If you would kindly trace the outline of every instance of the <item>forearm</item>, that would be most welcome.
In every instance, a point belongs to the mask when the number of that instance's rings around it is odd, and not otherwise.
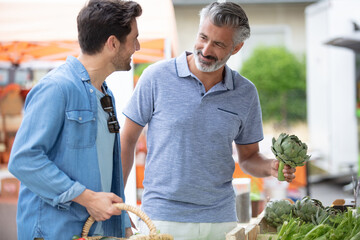
[[[85,188],[82,184],[72,179],[44,154],[44,150],[40,149],[41,144],[32,143],[32,141],[23,141],[22,135],[23,137],[22,131],[20,131],[18,137],[14,143],[11,156],[10,162],[8,166],[9,171],[33,192],[36,194],[49,204],[53,206],[61,205],[65,207],[69,205],[72,199],[82,193]]]
[[[260,177],[277,176],[277,169],[275,165],[275,160],[267,158],[259,152],[259,148],[258,143],[253,143],[255,144],[241,145],[236,144],[237,154],[238,152],[238,161],[241,168],[244,172],[251,175],[255,177]]]
[[[127,180],[132,168],[134,162],[134,158],[135,144],[123,144],[122,142],[121,147],[122,149],[121,154],[122,164],[123,174],[124,186],[126,186]],[[121,141],[124,142],[126,141]]]
[[[252,175],[252,176],[261,178],[262,177],[268,177],[273,175],[272,172],[273,159],[269,159],[259,153],[257,153],[247,159],[239,159],[239,164],[242,170],[246,173]]]
[[[253,144],[245,145],[240,145],[236,144],[236,148],[238,153],[238,158],[239,164],[241,168],[244,172],[249,174],[255,177],[267,177],[272,176],[277,178],[278,176],[279,161],[274,159],[269,159],[264,156],[259,152],[259,147],[257,142]],[[284,175],[286,181],[291,182],[295,178],[295,174],[296,169],[286,165],[283,171]]]
[[[143,127],[137,124],[131,120],[127,118],[125,120],[124,126],[120,135],[121,141],[121,157],[123,172],[123,176],[124,186],[126,186],[127,180],[128,177],[131,171],[134,161],[134,155],[136,144],[140,135],[142,131]]]

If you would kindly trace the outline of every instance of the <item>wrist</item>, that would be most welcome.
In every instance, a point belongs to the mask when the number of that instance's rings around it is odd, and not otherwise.
[[[86,207],[86,204],[90,202],[94,192],[88,189],[85,189],[81,194],[72,200],[73,201],[81,205]]]

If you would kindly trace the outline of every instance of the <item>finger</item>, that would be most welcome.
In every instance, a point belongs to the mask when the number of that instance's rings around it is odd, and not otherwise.
[[[91,216],[96,220],[94,221],[101,222],[99,221],[104,221],[110,218],[111,217],[105,218],[107,217],[100,215],[102,216]]]
[[[113,203],[123,203],[123,199],[115,194],[112,194],[112,195],[111,199]]]
[[[273,160],[272,163],[272,168],[277,170],[279,166],[279,161],[277,160]]]
[[[292,182],[292,181],[295,177],[295,175],[291,173],[284,173],[285,180],[288,182]]]
[[[291,173],[295,173],[296,172],[296,168],[294,167],[292,167],[286,164],[284,167],[284,171],[290,172]]]
[[[284,165],[284,169],[292,169],[292,167],[290,165],[286,164]]]
[[[111,211],[112,215],[121,215],[122,211],[122,210],[113,205]]]
[[[295,177],[295,175],[293,174],[288,174],[287,177],[289,179],[294,179]]]
[[[296,172],[296,168],[291,168],[289,172],[293,174]]]
[[[297,169],[293,168],[286,169],[284,167],[283,171],[284,175],[285,173],[289,174],[293,174],[297,171],[295,170]]]

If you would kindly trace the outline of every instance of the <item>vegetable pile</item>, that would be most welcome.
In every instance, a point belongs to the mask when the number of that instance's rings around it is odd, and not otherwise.
[[[277,236],[270,237],[269,239],[276,240],[356,240],[360,240],[360,207],[356,210],[351,208],[346,209],[344,212],[340,210],[330,207],[324,207],[320,201],[309,197],[305,197],[301,200],[297,200],[295,204],[291,204],[288,200],[276,200],[268,203],[265,209],[265,213],[264,217],[269,225],[277,228]]]
[[[275,156],[278,161],[279,159],[278,178],[279,181],[284,181],[285,179],[283,173],[283,169],[285,164],[286,164],[294,168],[298,166],[304,166],[306,162],[311,158],[307,153],[308,148],[306,144],[301,142],[301,141],[297,136],[284,133],[281,133],[277,139],[273,138],[272,143],[271,149]]]

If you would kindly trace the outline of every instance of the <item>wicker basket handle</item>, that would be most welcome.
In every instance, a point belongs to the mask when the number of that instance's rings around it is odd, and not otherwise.
[[[124,203],[115,203],[114,206],[121,210],[129,211],[135,214],[139,217],[145,222],[148,227],[150,231],[149,235],[152,236],[152,235],[156,235],[156,228],[155,226],[149,217],[142,211],[137,207],[132,206]],[[82,237],[87,237],[90,229],[95,220],[92,216],[90,216],[85,223],[82,232]]]

